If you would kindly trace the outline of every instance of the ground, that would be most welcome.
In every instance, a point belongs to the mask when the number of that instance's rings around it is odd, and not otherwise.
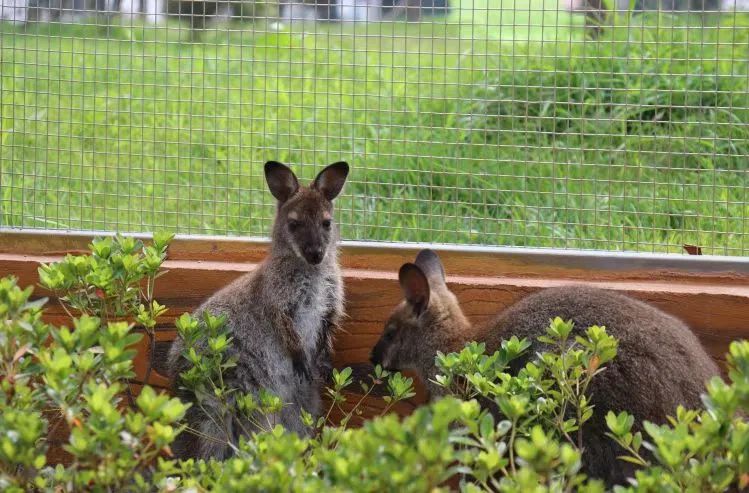
[[[177,26],[99,29],[93,26],[0,27],[0,226],[135,231],[169,229],[184,233],[266,235],[273,205],[262,181],[262,163],[269,158],[305,166],[300,175],[310,179],[323,164],[344,158],[353,164],[352,180],[338,206],[345,238],[648,251],[679,251],[683,243],[703,245],[706,253],[742,255],[749,253],[749,62],[749,20],[742,14],[700,20],[637,18],[631,28],[605,32],[598,41],[585,40],[581,29],[555,26],[570,24],[570,14],[546,11],[541,0],[526,10],[481,11],[479,4],[456,9],[450,19],[413,24],[319,25],[294,30],[263,23],[217,27],[191,43]],[[661,26],[643,29],[640,22]]]

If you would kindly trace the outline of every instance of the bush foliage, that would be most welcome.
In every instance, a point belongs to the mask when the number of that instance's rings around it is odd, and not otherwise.
[[[195,366],[181,376],[181,385],[227,397],[225,406],[257,419],[259,430],[234,445],[237,454],[227,461],[175,460],[168,445],[185,429],[181,422],[188,405],[145,385],[134,398],[133,346],[145,333],[152,335],[156,320],[166,310],[153,297],[153,285],[161,270],[169,238],[164,236],[147,245],[129,238],[103,239],[93,242],[90,254],[39,267],[41,285],[53,291],[71,316],[69,327],[45,323],[42,318],[45,299],[32,300],[32,288],[22,289],[11,276],[0,280],[0,488],[6,491],[443,491],[604,491],[604,485],[581,474],[580,428],[595,412],[586,394],[589,383],[616,356],[617,342],[603,327],[590,327],[583,336],[570,341],[571,324],[561,319],[551,320],[544,340],[554,347],[513,375],[507,365],[530,347],[528,341],[510,338],[495,353],[487,355],[484,344],[472,343],[458,353],[436,355],[440,374],[436,380],[448,395],[402,419],[388,412],[395,403],[414,395],[411,379],[377,368],[367,382],[357,382],[366,397],[378,386],[386,390],[384,413],[356,428],[348,426],[350,419],[361,413],[362,396],[343,408],[355,383],[350,368],[335,372],[327,393],[330,411],[317,420],[306,416],[314,432],[308,439],[289,433],[268,419],[284,403],[267,392],[255,397],[224,386],[219,375],[234,363],[223,356],[230,339],[223,318],[208,315],[202,321],[183,314],[176,324],[186,343],[185,354]],[[749,341],[732,342],[728,356],[729,382],[716,378],[705,388],[705,410],[676,409],[668,425],[643,424],[644,433],[636,431],[634,418],[624,411],[606,416],[611,438],[622,446],[622,459],[642,466],[630,483],[616,487],[617,492],[722,491],[744,488],[749,482],[749,424],[744,416],[749,408]],[[47,463],[47,454],[54,445],[49,437],[61,437],[69,459],[64,466]],[[329,418],[334,409],[345,416],[335,425]],[[488,409],[499,408],[498,419]]]

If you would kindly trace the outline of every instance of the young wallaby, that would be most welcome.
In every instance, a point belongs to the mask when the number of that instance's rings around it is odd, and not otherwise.
[[[345,162],[335,163],[322,170],[309,187],[301,187],[293,172],[285,165],[272,161],[265,164],[265,176],[270,190],[278,204],[268,256],[255,270],[239,278],[215,294],[197,309],[196,316],[205,311],[226,316],[233,340],[229,356],[237,357],[237,364],[224,377],[227,386],[250,394],[265,388],[279,397],[285,404],[276,421],[289,430],[305,435],[308,431],[300,419],[302,408],[316,417],[321,411],[320,391],[331,370],[332,337],[343,313],[343,288],[337,253],[338,231],[333,219],[333,201],[341,192],[350,168]],[[180,434],[172,449],[178,457],[225,458],[233,453],[228,441],[236,444],[240,434],[253,427],[233,413],[218,423],[217,401],[204,400],[198,405],[195,396],[179,386],[179,374],[190,368],[191,363],[181,356],[184,346],[178,338],[169,351],[169,368],[176,393],[181,399],[193,403],[185,418],[190,429]]]
[[[511,371],[516,371],[546,346],[536,339],[545,333],[551,319],[558,316],[574,322],[573,336],[582,334],[591,325],[601,325],[619,341],[617,357],[591,382],[590,397],[596,412],[583,428],[584,467],[587,473],[611,484],[621,483],[634,472],[631,465],[616,458],[624,451],[606,435],[605,416],[609,410],[631,412],[639,423],[645,420],[661,423],[681,404],[688,408],[701,408],[700,393],[704,391],[706,381],[719,373],[718,368],[686,325],[675,318],[649,305],[615,292],[584,286],[569,286],[547,289],[528,296],[502,312],[493,320],[483,326],[472,326],[463,313],[456,298],[446,285],[444,269],[437,255],[432,250],[422,250],[413,263],[407,263],[400,268],[399,281],[406,299],[397,306],[387,322],[382,335],[372,351],[371,362],[395,370],[412,369],[417,371],[433,397],[440,394],[441,387],[429,382],[436,374],[435,353],[460,351],[469,341],[485,342],[489,353],[498,349],[501,341],[514,335],[533,342],[524,357],[514,362]]]

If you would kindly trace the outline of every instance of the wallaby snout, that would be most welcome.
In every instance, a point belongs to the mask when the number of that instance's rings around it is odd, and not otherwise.
[[[309,264],[314,265],[320,264],[325,256],[326,250],[321,241],[312,241],[302,246],[301,250],[304,258]]]
[[[370,355],[370,361],[373,366],[381,365],[384,369],[389,370],[388,365],[385,364],[384,357],[385,344],[381,341],[377,341],[379,342],[372,348]]]
[[[324,252],[321,248],[317,247],[316,248],[304,250],[304,254],[305,258],[310,264],[315,265],[320,264],[324,257]]]
[[[321,263],[326,255],[329,245],[335,242],[335,235],[331,233],[331,221],[328,209],[324,204],[321,208],[322,214],[317,211],[307,211],[303,220],[292,219],[301,216],[299,211],[293,211],[289,213],[288,234],[289,242],[293,250],[310,265],[317,265]]]
[[[382,363],[381,357],[382,357],[379,341],[372,349],[370,353],[369,359],[371,364],[374,366],[376,366]]]
[[[373,348],[370,354],[370,362],[374,368],[379,364],[384,370],[391,371],[399,371],[402,369],[395,361],[393,357],[393,348],[390,341],[379,341]]]

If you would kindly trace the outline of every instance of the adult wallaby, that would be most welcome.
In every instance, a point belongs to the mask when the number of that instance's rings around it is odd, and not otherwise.
[[[332,338],[343,312],[343,285],[337,255],[338,230],[333,220],[333,201],[341,192],[350,168],[344,161],[332,164],[321,171],[309,187],[300,186],[294,173],[285,165],[272,161],[265,164],[265,176],[270,190],[278,204],[268,256],[255,270],[239,278],[215,294],[197,309],[196,316],[205,311],[226,316],[233,340],[229,356],[237,358],[237,364],[223,378],[228,387],[251,393],[266,389],[280,397],[285,404],[276,421],[289,430],[304,434],[308,431],[301,421],[301,410],[305,409],[314,416],[321,412],[320,390],[331,369]],[[179,338],[171,347],[169,355],[169,370],[178,397],[194,404],[187,412],[187,425],[199,433],[193,434],[188,430],[179,435],[173,449],[178,457],[224,458],[232,454],[229,441],[235,444],[242,433],[252,429],[252,425],[231,412],[222,422],[217,400],[205,399],[198,405],[195,396],[180,386],[178,376],[192,365],[182,355],[184,344]]]
[[[372,351],[372,362],[391,369],[415,369],[426,384],[432,398],[440,394],[441,388],[430,381],[436,374],[435,353],[459,351],[470,341],[485,341],[488,351],[496,351],[503,339],[513,336],[528,338],[532,344],[524,358],[514,361],[510,371],[516,371],[546,346],[536,338],[544,333],[551,319],[558,316],[574,322],[573,335],[580,335],[591,325],[603,325],[619,342],[617,357],[591,382],[590,397],[595,407],[594,417],[583,428],[584,465],[586,472],[611,484],[621,483],[634,472],[631,465],[616,458],[624,452],[606,435],[605,416],[609,410],[628,410],[640,423],[643,419],[662,424],[668,415],[674,415],[678,404],[691,408],[701,407],[700,395],[707,380],[718,373],[718,368],[686,325],[656,308],[618,293],[585,286],[569,286],[547,289],[528,296],[502,312],[490,322],[481,326],[472,326],[463,313],[456,298],[446,285],[444,269],[437,255],[432,250],[421,250],[414,263],[404,263],[399,272],[399,281],[406,299],[395,308],[385,326],[384,332]]]

